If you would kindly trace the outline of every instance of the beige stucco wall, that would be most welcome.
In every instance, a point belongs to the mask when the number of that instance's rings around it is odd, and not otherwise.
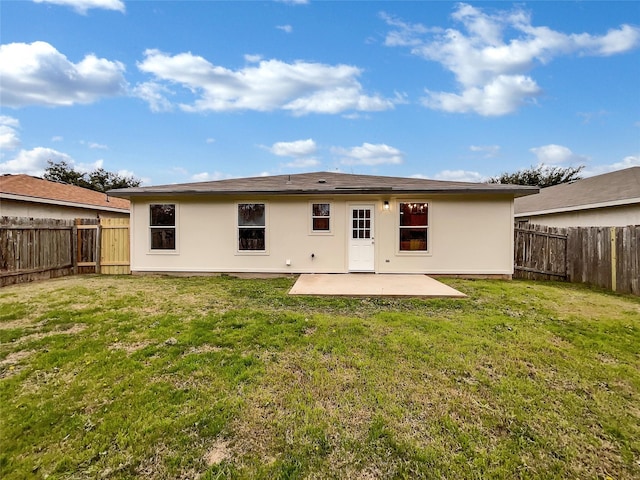
[[[84,218],[127,218],[129,214],[120,213],[87,208],[78,208],[65,206],[19,201],[7,199],[0,199],[0,216],[39,218],[67,219]]]
[[[340,273],[348,271],[349,206],[355,204],[372,204],[375,208],[375,272],[382,273],[484,274],[507,275],[512,274],[513,228],[513,200],[508,197],[407,197],[404,201],[428,202],[430,206],[429,253],[399,253],[397,203],[402,197],[350,197],[308,197],[295,199],[280,197],[221,198],[139,199],[132,203],[131,218],[131,271],[138,272],[274,272],[307,273]],[[238,253],[237,248],[237,202],[267,203],[267,253]],[[150,203],[175,203],[177,207],[177,247],[175,252],[150,251],[149,208]],[[331,234],[311,234],[310,202],[331,203]],[[390,200],[390,211],[383,211],[383,200]]]
[[[636,225],[640,225],[640,204],[610,207],[587,210],[580,210],[571,212],[541,215],[536,215],[517,218],[516,220],[520,220],[529,219],[529,223],[558,227],[621,226]]]

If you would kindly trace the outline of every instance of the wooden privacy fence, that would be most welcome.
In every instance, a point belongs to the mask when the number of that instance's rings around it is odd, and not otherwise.
[[[543,280],[552,279],[586,283],[621,292],[640,295],[640,225],[623,227],[581,227],[557,228],[528,224],[515,226],[514,270],[516,278]]]
[[[0,217],[0,286],[81,273],[129,274],[129,219],[87,219],[65,220]]]

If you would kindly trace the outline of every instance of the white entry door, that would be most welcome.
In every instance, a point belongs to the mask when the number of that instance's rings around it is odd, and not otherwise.
[[[349,251],[349,271],[370,272],[375,270],[374,221],[374,214],[375,210],[373,205],[351,205],[350,210]]]

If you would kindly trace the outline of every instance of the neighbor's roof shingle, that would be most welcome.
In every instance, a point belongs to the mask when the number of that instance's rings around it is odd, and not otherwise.
[[[127,198],[140,196],[163,195],[232,194],[354,194],[427,193],[501,193],[519,196],[537,193],[538,187],[430,180],[426,179],[349,174],[330,172],[316,172],[310,173],[244,178],[206,182],[179,184],[111,190],[110,194]]]
[[[562,184],[541,189],[539,194],[530,197],[515,199],[515,215],[525,215],[539,212],[573,210],[590,206],[604,206],[611,204],[640,203],[640,166],[626,169],[583,179],[570,183]]]
[[[55,203],[74,204],[72,206],[102,209],[128,211],[131,203],[125,199],[112,197],[102,193],[72,185],[54,182],[23,174],[15,175],[0,175],[0,195],[6,198],[10,195],[21,200],[37,202],[44,199],[48,203]]]

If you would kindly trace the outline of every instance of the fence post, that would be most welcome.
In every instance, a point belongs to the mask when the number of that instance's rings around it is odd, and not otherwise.
[[[71,247],[72,251],[71,254],[73,274],[76,275],[78,274],[78,235],[77,220],[72,227],[71,232],[72,237],[71,242]]]
[[[102,227],[99,221],[96,228],[95,251],[95,263],[96,261],[95,271],[96,275],[101,273],[101,253],[102,243],[101,236]]]
[[[611,278],[612,290],[615,291],[617,290],[617,264],[616,231],[616,227],[611,227],[610,230],[611,255]]]

